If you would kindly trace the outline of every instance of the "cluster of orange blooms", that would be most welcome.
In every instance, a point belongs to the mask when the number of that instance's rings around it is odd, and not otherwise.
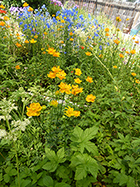
[[[48,50],[45,51],[49,52],[47,53],[53,55],[55,57],[60,57],[60,53],[58,52],[53,48],[49,47]]]
[[[42,109],[42,106],[38,103],[32,103],[31,102],[30,107],[26,107],[27,109],[27,114],[26,112],[27,116],[31,117],[32,116],[39,116]]]
[[[69,106],[65,109],[68,109],[65,111],[65,115],[69,117],[73,116],[76,117],[80,116],[80,111],[74,111],[74,109]]]
[[[60,68],[60,66],[56,67],[55,66],[51,69],[53,70],[49,72],[48,77],[52,79],[53,79],[57,77],[61,80],[65,79],[66,75],[66,74],[63,69],[62,71]]]

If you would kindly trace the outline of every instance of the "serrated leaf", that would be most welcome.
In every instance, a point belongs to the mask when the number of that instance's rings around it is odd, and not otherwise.
[[[93,153],[94,156],[98,156],[99,155],[97,147],[95,144],[89,141],[88,141],[86,142],[85,143],[85,147],[89,152]]]
[[[140,164],[140,158],[138,158],[135,162],[135,164]]]
[[[71,141],[77,142],[78,141],[81,139],[83,132],[83,131],[80,127],[76,126],[74,129],[74,132],[72,136],[71,137]]]
[[[96,126],[92,126],[94,127],[88,128],[84,131],[84,135],[83,139],[86,141],[93,139],[95,135],[96,135],[98,131],[98,127]]]
[[[50,148],[45,148],[46,157],[51,161],[56,160],[54,161],[58,160],[58,159],[54,151],[49,149]]]
[[[86,167],[85,169],[83,166],[84,165],[80,165],[76,167],[75,178],[75,180],[80,180],[86,177],[87,175]]]
[[[133,178],[129,176],[128,175],[127,187],[136,187],[134,178]]]
[[[44,176],[43,179],[43,184],[48,187],[53,187],[53,183],[54,183],[52,178],[49,176]]]
[[[93,177],[89,177],[89,176],[81,180],[78,180],[76,183],[76,187],[89,187],[91,183],[93,183],[97,181],[98,180]]]
[[[118,132],[118,136],[120,139],[124,139],[124,138],[123,134],[119,133]]]
[[[54,186],[57,187],[72,187],[70,185],[63,182],[59,183],[58,183]]]
[[[57,175],[61,178],[66,178],[64,179],[69,178],[69,174],[70,170],[68,170],[65,166],[61,166],[59,167],[58,168],[56,174]]]

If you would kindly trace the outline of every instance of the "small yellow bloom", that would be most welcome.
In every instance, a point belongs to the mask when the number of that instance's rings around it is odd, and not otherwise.
[[[66,79],[66,74],[63,70],[61,71],[60,72],[56,74],[56,78],[57,77],[61,80]]]
[[[80,76],[82,73],[80,69],[78,68],[76,68],[75,71],[75,75]]]
[[[80,115],[80,111],[74,111],[73,115],[76,117],[79,117]]]
[[[135,54],[136,52],[134,49],[130,51],[131,54]]]
[[[140,82],[137,78],[135,81],[138,85]]]
[[[127,54],[129,54],[129,51],[126,51]]]
[[[21,35],[19,34],[18,32],[16,35],[17,37]]]
[[[17,47],[21,47],[22,45],[17,42],[16,45]]]
[[[29,4],[25,2],[23,5],[23,7],[28,7],[29,5]]]
[[[74,109],[69,106],[65,109],[68,109],[65,111],[65,115],[69,117],[74,116]]]
[[[49,54],[53,55],[54,54],[56,50],[54,48],[50,48],[49,46],[48,50],[46,50]]]
[[[56,19],[60,20],[60,17],[58,16],[57,15]]]
[[[47,35],[49,33],[45,32],[44,31],[44,35]]]
[[[120,41],[116,39],[117,40],[113,40],[115,44],[116,42],[117,46],[120,42]]]
[[[96,96],[94,96],[91,94],[87,96],[86,99],[87,102],[94,102],[96,98]]]
[[[49,103],[50,105],[51,106],[57,107],[58,105],[58,104],[57,100],[53,100]]]
[[[36,40],[32,39],[31,38],[30,43],[32,43],[33,44],[37,42]]]
[[[60,53],[58,52],[54,52],[53,55],[55,57],[60,57]]]
[[[55,93],[55,95],[59,95],[60,93],[58,89]]]
[[[75,83],[80,84],[82,82],[79,78],[75,78],[77,79],[74,79]]]
[[[45,48],[41,48],[42,52]]]
[[[93,81],[92,77],[89,77],[89,75],[86,79],[87,82],[92,83]]]
[[[63,20],[61,20],[61,23],[65,23],[65,21]]]
[[[116,21],[120,22],[121,21],[120,17],[116,17]]]
[[[105,32],[109,32],[109,28],[105,28]]]
[[[52,79],[54,79],[56,77],[56,73],[55,73],[51,71],[50,70],[49,74],[47,74],[48,77]]]
[[[70,41],[73,41],[75,39],[71,38],[70,37]]]
[[[15,66],[16,69],[20,69],[20,66],[18,65]]]
[[[55,17],[55,14],[53,14],[52,17]]]
[[[99,58],[102,58],[104,56],[101,54],[100,53]]]
[[[84,53],[88,56],[91,56],[92,55],[91,52],[86,52]]]
[[[65,26],[60,25],[60,28],[63,28]]]
[[[28,43],[30,42],[27,40],[25,40],[26,45]]]
[[[44,52],[43,50],[42,54],[46,54],[45,50]]]
[[[71,36],[74,34],[71,32],[68,34]]]
[[[22,38],[18,37],[16,38],[19,40]]]
[[[71,94],[71,85],[69,85],[65,83],[61,82],[59,86],[60,88],[59,92],[60,91],[62,93]]]
[[[40,114],[40,112],[42,109],[41,105],[38,103],[32,103],[31,102],[30,107],[26,107],[27,109],[27,114],[26,112],[27,116],[31,117],[32,116],[39,116]]]
[[[120,58],[124,58],[124,55],[121,53],[119,54]]]
[[[64,44],[64,41],[60,41],[61,44]]]
[[[38,35],[36,35],[33,37],[37,39],[38,37]]]
[[[5,9],[5,6],[4,5],[0,5],[1,10],[2,9]]]
[[[109,33],[106,33],[106,36],[109,36]]]
[[[136,44],[139,44],[139,41],[135,41]]]
[[[9,17],[5,16],[4,15],[4,19],[5,21],[9,20]]]
[[[131,74],[132,76],[136,76],[136,73],[132,72]]]
[[[0,26],[4,26],[5,24],[5,22],[1,21],[0,22]]]
[[[128,21],[130,19],[128,18],[125,20]]]
[[[29,7],[28,12],[32,12],[33,10],[33,8],[31,7]]]
[[[118,67],[116,65],[112,67],[116,69]]]

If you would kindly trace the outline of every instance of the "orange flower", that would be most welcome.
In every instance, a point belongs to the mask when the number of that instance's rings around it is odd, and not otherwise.
[[[29,43],[29,41],[27,40],[25,40],[25,43]]]
[[[129,54],[129,51],[126,51],[127,54]]]
[[[99,58],[102,58],[104,56],[101,54],[100,53]]]
[[[0,22],[0,26],[4,26],[5,24],[5,22],[1,21]]]
[[[57,77],[61,80],[66,79],[65,75],[66,77],[66,74],[63,70],[61,71],[60,72],[56,74],[56,78]]]
[[[52,79],[54,79],[56,77],[56,73],[55,73],[51,71],[50,70],[49,74],[47,74],[48,77]]]
[[[124,58],[124,55],[121,53],[119,54],[120,58]]]
[[[28,12],[32,12],[33,10],[33,8],[31,7],[29,7]]]
[[[135,81],[138,85],[140,82],[137,78]]]
[[[39,37],[36,35],[33,37],[37,39]]]
[[[76,95],[83,92],[83,88],[79,88],[78,85],[72,85],[72,92],[70,92],[74,95]]]
[[[59,92],[60,91],[62,93],[70,94],[71,92],[70,88],[71,90],[71,85],[69,85],[65,83],[61,82],[59,86],[60,88]]]
[[[58,52],[54,52],[53,55],[55,57],[60,57],[60,53]]]
[[[16,69],[20,69],[20,66],[18,65],[15,66]]]
[[[46,52],[44,51],[41,53],[46,54]]]
[[[108,32],[109,30],[109,28],[105,28],[105,32]]]
[[[5,6],[1,5],[0,6],[1,9],[5,9]]]
[[[68,34],[71,36],[74,34],[71,32]]]
[[[135,41],[135,43],[139,44],[139,41]]]
[[[31,102],[30,107],[26,107],[27,109],[27,114],[26,112],[27,116],[31,117],[32,116],[39,116],[40,114],[40,112],[42,109],[41,105],[38,103],[32,103]]]
[[[50,48],[49,46],[48,50],[45,51],[48,51],[49,54],[53,55],[56,50],[53,49],[55,48]]]
[[[45,32],[44,31],[44,35],[47,35],[49,33]]]
[[[116,21],[120,22],[121,21],[120,17],[116,17]]]
[[[117,40],[113,40],[115,44],[116,42],[117,46],[120,42],[120,41],[116,39]]]
[[[136,73],[132,72],[131,74],[132,76],[136,76]]]
[[[21,47],[22,45],[17,42],[16,45],[17,47]]]
[[[125,20],[128,21],[130,19],[128,18]]]
[[[65,111],[65,115],[69,117],[74,116],[74,109],[69,106],[65,109],[68,109]]]
[[[5,16],[4,15],[4,19],[5,21],[9,20],[9,17]]]
[[[60,41],[61,44],[64,44],[64,41]]]
[[[109,33],[106,33],[106,36],[109,36]]]
[[[93,81],[92,77],[89,77],[89,75],[86,79],[87,82],[92,83]]]
[[[80,115],[80,111],[74,111],[73,115],[76,117],[79,117]]]
[[[87,96],[86,99],[87,102],[94,102],[96,98],[96,96],[94,96],[91,94]]]

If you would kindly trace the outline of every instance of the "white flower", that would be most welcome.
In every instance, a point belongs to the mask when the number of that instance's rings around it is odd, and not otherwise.
[[[7,134],[6,130],[4,129],[0,129],[0,140],[3,136],[4,138]]]

